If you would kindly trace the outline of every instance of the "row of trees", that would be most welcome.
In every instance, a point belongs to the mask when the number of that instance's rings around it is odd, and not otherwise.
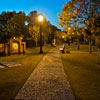
[[[75,37],[79,37],[83,35],[84,37],[84,39],[88,40],[90,45],[90,54],[92,49],[92,45],[96,44],[95,43],[95,37],[98,33],[98,27],[100,27],[99,24],[100,26],[100,3],[99,3],[100,1],[98,0],[89,0],[91,1],[87,0],[72,0],[68,2],[67,1],[66,5],[63,6],[62,10],[62,14],[60,14],[58,13],[59,22],[58,25],[62,27],[69,35],[73,35]],[[70,27],[70,31],[69,29]]]
[[[6,43],[11,38],[18,37],[22,37],[24,41],[25,40],[31,40],[35,41],[37,47],[39,41],[39,37],[41,36],[39,36],[40,28],[39,24],[38,19],[37,20],[39,13],[38,15],[37,11],[31,11],[28,15],[27,17],[25,13],[20,11],[21,12],[16,13],[15,11],[12,12],[2,12],[0,15],[0,42]],[[44,18],[44,19],[42,27],[42,32],[43,42],[52,43],[52,40],[55,38],[59,38],[59,35],[58,34],[62,33],[61,30],[57,29],[57,27],[49,23],[51,22],[47,21],[45,17]]]

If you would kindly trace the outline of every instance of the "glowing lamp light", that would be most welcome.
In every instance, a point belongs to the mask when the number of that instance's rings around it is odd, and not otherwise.
[[[70,28],[69,26],[68,30],[72,29]]]
[[[12,47],[13,47],[14,50],[18,49],[18,43],[13,43]]]
[[[65,36],[62,36],[62,38],[65,38]]]
[[[41,15],[38,17],[40,22],[43,21],[43,16]]]

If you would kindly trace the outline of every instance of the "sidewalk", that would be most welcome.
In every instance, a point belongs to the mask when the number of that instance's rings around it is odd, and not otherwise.
[[[66,78],[66,76],[64,72],[63,67],[60,56],[59,51],[57,48],[53,48],[52,50],[47,53],[41,61],[33,72],[28,79],[24,85],[15,98],[15,100],[75,100],[73,93],[70,87],[69,83]]]

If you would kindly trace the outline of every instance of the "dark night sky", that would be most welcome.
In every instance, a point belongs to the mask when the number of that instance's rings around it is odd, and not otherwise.
[[[70,1],[68,0],[0,0],[0,13],[3,11],[14,11],[14,10],[18,12],[19,11],[24,11],[27,15],[30,11],[34,10],[32,11],[36,10],[39,12],[37,13],[42,13],[46,18],[48,20],[52,23],[51,24],[55,25],[59,28],[58,24],[56,23],[58,23],[58,19],[57,14],[58,12],[61,13],[62,8],[65,3],[66,5],[66,2]]]

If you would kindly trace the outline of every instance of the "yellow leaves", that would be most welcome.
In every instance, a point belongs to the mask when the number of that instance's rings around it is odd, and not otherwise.
[[[62,39],[63,37],[66,38],[66,33],[59,30],[56,30],[55,32],[56,38]]]
[[[78,13],[77,10],[74,10],[74,14],[77,14]]]
[[[72,4],[70,0],[69,2],[67,2],[65,7],[70,8]]]
[[[58,18],[61,22],[63,19],[62,13],[61,15],[59,14],[58,14]]]
[[[58,22],[58,24],[59,26],[63,27],[63,26],[62,22]]]
[[[72,8],[73,4],[70,0],[69,2],[66,3],[66,5],[63,5],[62,12],[62,14],[67,14],[71,12],[73,7]]]
[[[57,16],[60,16],[59,12],[58,14],[57,12]]]
[[[67,28],[67,27],[63,27],[63,28],[66,32]]]
[[[35,32],[39,32],[39,27],[35,25],[34,26],[30,26],[29,29],[30,33],[31,31]]]
[[[62,23],[58,22],[58,25],[61,26],[61,24]]]
[[[39,33],[40,27],[39,27],[35,25],[34,26],[30,26],[29,28],[29,32],[32,36],[32,38],[35,38],[33,39],[39,38]]]
[[[56,14],[58,15],[58,18],[60,22],[57,24],[62,27],[65,26],[70,25],[68,24],[72,23],[71,19],[72,19],[74,15],[74,18],[76,18],[75,15],[77,12],[77,10],[74,14],[73,11],[73,7],[74,3],[73,5],[74,2],[75,1],[71,2],[73,1],[70,1],[65,4],[67,5],[63,5],[62,12],[62,14],[58,14],[60,13]],[[64,30],[66,30],[65,27]]]

